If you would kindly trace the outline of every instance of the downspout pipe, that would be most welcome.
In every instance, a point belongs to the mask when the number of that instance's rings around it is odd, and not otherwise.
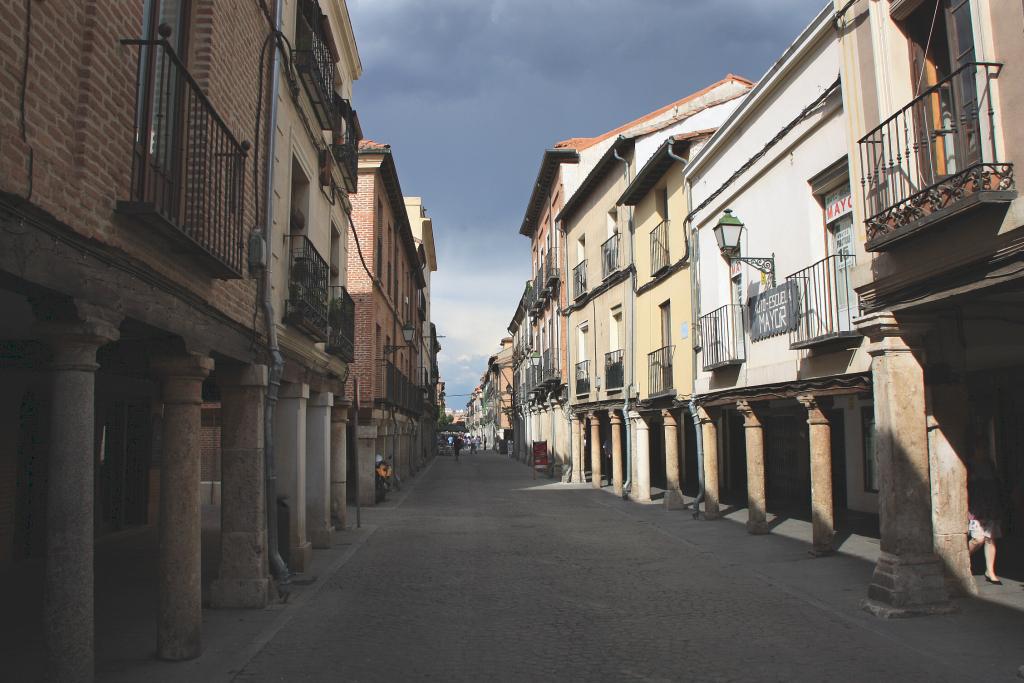
[[[691,396],[689,408],[695,432],[698,482],[698,496],[693,502],[694,518],[699,517],[700,505],[705,499],[704,455],[702,428],[700,422],[696,397],[696,390]],[[693,261],[690,265],[691,305],[695,320],[700,320],[700,305],[698,268],[699,257],[698,236],[696,232],[690,233],[694,211],[690,211],[684,220],[684,236],[688,241],[693,243]],[[692,375],[695,384],[697,376],[697,351],[691,353]],[[692,187],[684,181],[684,187],[687,197],[687,207],[692,206]]]
[[[565,412],[566,416],[569,445],[568,451],[570,472],[567,481],[571,482],[575,474],[574,469],[576,460],[573,456],[573,451],[579,447],[578,439],[573,439],[571,426],[573,417],[572,404],[572,398],[574,394],[575,372],[572,350],[573,333],[569,328],[569,312],[565,311],[566,331],[566,365],[565,372],[567,389],[566,408]],[[572,272],[569,267],[569,248],[567,238],[567,233],[560,224],[557,228],[562,235],[563,251],[562,255],[565,266],[564,275],[562,282],[565,289],[567,306],[570,299],[569,286],[569,280]],[[585,472],[581,452],[579,461],[581,465],[581,478]],[[561,310],[558,315],[562,315]]]
[[[693,503],[694,511],[699,510],[699,505],[704,499],[703,437],[696,400],[692,390],[689,402],[689,410],[694,428],[695,435],[698,487],[698,494]],[[685,175],[687,160],[675,154],[672,150],[673,145],[669,144],[666,149],[668,157],[682,164],[681,174],[683,181],[683,189],[687,194],[687,206],[689,206],[689,192],[685,180]],[[690,220],[688,215],[684,221],[683,232],[685,251],[683,260],[688,262],[691,252],[691,240],[687,230]],[[696,281],[694,264],[690,263],[690,270],[692,310],[699,310],[694,304],[698,302],[696,295]],[[697,369],[695,352],[691,355],[692,371],[691,380],[695,382]]]
[[[284,363],[284,359],[279,347],[276,326],[277,317],[272,298],[272,276],[273,214],[274,190],[273,185],[276,131],[278,112],[278,93],[280,86],[280,45],[273,50],[272,68],[271,105],[267,139],[266,210],[265,226],[263,231],[268,257],[262,273],[262,305],[267,341],[267,352],[269,359],[269,380],[265,399],[264,420],[265,499],[269,566],[283,600],[287,600],[290,589],[290,571],[278,549],[278,526],[276,476],[276,460],[274,432],[275,415]],[[275,29],[279,35],[282,25],[283,1],[276,2]]]
[[[623,487],[623,498],[628,497],[632,484],[632,462],[633,458],[632,441],[632,423],[629,416],[631,408],[631,393],[634,385],[635,373],[635,295],[637,287],[636,269],[634,266],[630,278],[630,295],[627,301],[627,328],[630,341],[629,346],[629,371],[623,405],[623,413],[626,445],[625,480]],[[634,241],[635,235],[634,230],[633,209],[630,205],[627,225],[629,234],[630,264],[634,263],[635,246]],[[618,150],[613,147],[613,157],[623,163],[624,184],[628,187],[630,181],[629,174],[629,162],[618,154]]]

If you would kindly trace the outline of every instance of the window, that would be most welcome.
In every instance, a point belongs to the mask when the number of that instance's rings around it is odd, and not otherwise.
[[[662,188],[655,191],[656,210],[660,221],[664,221],[668,220],[668,196],[667,189]]]
[[[864,464],[864,488],[866,492],[877,493],[879,489],[879,476],[877,460],[874,445],[874,415],[872,406],[861,407],[862,441]]]
[[[607,237],[611,237],[618,232],[618,207],[614,207],[608,212],[606,221],[607,225]]]
[[[375,259],[376,263],[375,268],[375,275],[379,278],[382,274],[383,243],[382,214],[382,205],[378,198],[376,205],[375,221],[376,249]]]
[[[580,236],[577,241],[577,260],[576,258],[577,264],[582,262],[586,260],[586,254],[585,249],[586,245],[585,236]]]
[[[588,356],[587,351],[588,343],[587,343],[589,330],[588,323],[582,323],[578,330],[578,352],[577,357],[580,362],[587,360]]]
[[[670,301],[666,301],[659,306],[661,327],[661,346],[664,347],[671,345],[672,335],[671,310],[670,305]]]
[[[612,351],[621,349],[620,342],[620,331],[622,319],[621,307],[617,307],[609,313],[609,339],[608,348]]]
[[[329,257],[330,261],[331,285],[338,285],[345,281],[341,274],[341,258],[342,254],[341,245],[341,234],[336,224],[332,220],[331,227],[331,239]]]

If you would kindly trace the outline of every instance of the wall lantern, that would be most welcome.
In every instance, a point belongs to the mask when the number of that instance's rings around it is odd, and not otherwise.
[[[728,261],[737,261],[745,263],[765,274],[770,288],[775,286],[775,269],[774,254],[770,257],[744,257],[739,255],[740,249],[741,234],[745,227],[742,221],[732,213],[731,209],[725,209],[724,213],[713,229],[721,253]]]
[[[415,328],[411,322],[407,322],[402,329],[404,339],[407,344],[410,344],[413,340],[415,333]]]

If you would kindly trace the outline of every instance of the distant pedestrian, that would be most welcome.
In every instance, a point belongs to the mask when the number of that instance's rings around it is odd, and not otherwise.
[[[454,437],[453,448],[454,455],[456,462],[459,462],[460,452],[464,445],[463,440],[459,437]]]
[[[980,439],[975,446],[973,458],[968,467],[968,551],[972,555],[983,546],[986,566],[985,577],[987,582],[996,585],[1003,585],[995,570],[996,548],[996,539],[1001,537],[1000,519],[1002,511],[999,485],[994,463],[988,455],[987,443]]]

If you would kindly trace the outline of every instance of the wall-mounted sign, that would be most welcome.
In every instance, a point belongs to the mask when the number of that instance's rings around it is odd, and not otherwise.
[[[853,211],[852,198],[848,186],[844,186],[841,190],[825,195],[825,209],[826,223],[830,223],[835,220]]]
[[[795,330],[799,321],[798,299],[799,293],[796,281],[788,281],[782,284],[759,293],[749,298],[748,305],[750,324],[750,336],[752,341],[758,341]]]

